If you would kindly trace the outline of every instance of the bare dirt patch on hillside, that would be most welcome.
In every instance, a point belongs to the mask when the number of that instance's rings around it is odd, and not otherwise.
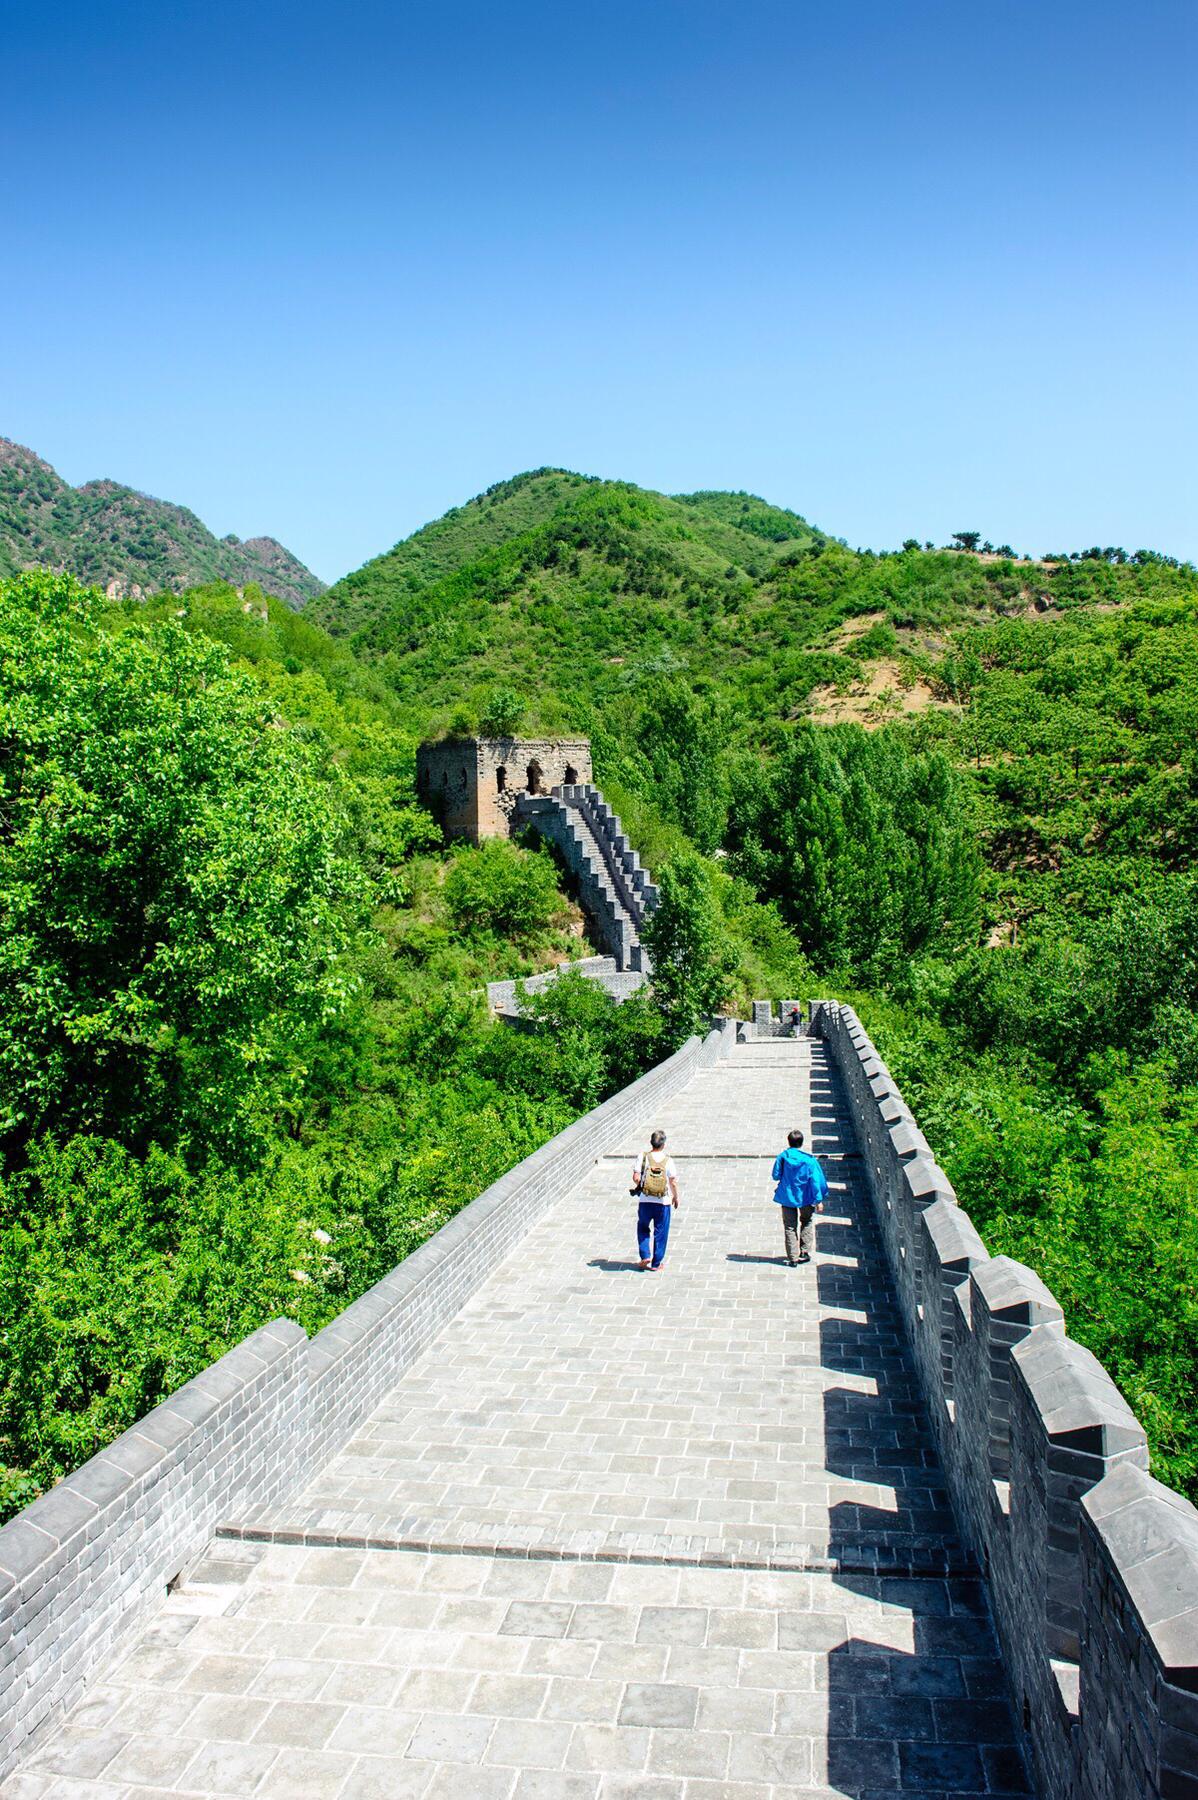
[[[939,699],[925,681],[912,679],[908,670],[892,659],[880,659],[863,670],[862,676],[841,692],[832,684],[826,684],[812,692],[809,716],[817,723],[855,722],[867,729],[875,729],[892,720],[933,710],[952,710],[950,703]]]
[[[883,611],[875,611],[854,616],[841,623],[827,643],[829,649],[839,651],[863,636],[876,625],[887,622],[887,614]]]

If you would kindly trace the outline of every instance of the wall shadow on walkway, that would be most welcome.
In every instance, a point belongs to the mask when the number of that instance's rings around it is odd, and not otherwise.
[[[982,1582],[968,1572],[925,1416],[869,1198],[863,1194],[859,1163],[831,1164],[831,1214],[816,1227],[820,1363],[833,1378],[823,1393],[825,1464],[831,1482],[865,1483],[861,1499],[833,1498],[828,1509],[829,1551],[845,1567],[833,1580],[829,1629],[840,1623],[842,1594],[845,1635],[827,1637],[827,1784],[834,1791],[868,1800],[901,1794],[932,1800],[989,1800],[1028,1793]]]
[[[910,1583],[866,1582],[849,1577],[836,1581],[850,1607],[864,1591],[872,1598],[889,1587],[906,1590],[893,1596],[894,1607],[910,1607],[886,1615],[888,1627],[909,1628],[915,1647],[909,1651],[869,1638],[869,1620],[858,1620],[863,1634],[846,1637],[827,1652],[827,1786],[859,1800],[880,1800],[898,1793],[928,1800],[1012,1800],[1029,1792],[1002,1685],[1002,1670],[992,1652],[987,1621],[952,1611],[956,1598],[946,1583]]]

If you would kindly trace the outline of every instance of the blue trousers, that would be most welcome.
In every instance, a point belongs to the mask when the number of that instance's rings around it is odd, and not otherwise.
[[[665,1257],[670,1227],[672,1207],[669,1201],[641,1200],[638,1205],[637,1226],[637,1236],[639,1255],[642,1261],[651,1261],[653,1268],[659,1268]],[[650,1233],[653,1240],[652,1257],[650,1251]]]

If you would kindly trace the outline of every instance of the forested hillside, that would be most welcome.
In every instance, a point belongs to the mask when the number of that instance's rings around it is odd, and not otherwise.
[[[446,685],[436,696],[443,706],[471,688],[488,656],[499,658],[498,668],[520,668],[533,635],[552,673],[564,672],[568,655],[582,653],[595,674],[614,659],[638,654],[654,632],[652,616],[660,608],[677,623],[701,627],[695,642],[732,591],[765,575],[785,552],[824,540],[802,519],[746,494],[701,494],[672,498],[620,484],[545,469],[499,484],[334,585],[315,605],[312,613],[337,634],[357,634],[358,647],[403,658],[403,686],[435,673]]]
[[[106,479],[71,488],[41,457],[8,439],[0,438],[0,577],[42,565],[66,572],[120,595],[147,596],[162,589],[178,593],[200,582],[218,580],[237,585],[260,583],[267,592],[297,607],[323,590],[323,585],[293,554],[271,537],[217,539],[191,511]]]
[[[1039,1268],[1146,1421],[1159,1474],[1198,1492],[1198,1138],[1198,891],[1195,887],[1198,579],[1166,557],[1108,549],[1036,561],[961,547],[860,553],[746,493],[674,497],[546,469],[499,485],[339,583],[302,614],[224,584],[115,605],[65,579],[33,574],[0,585],[0,785],[8,828],[0,840],[0,1152],[2,1163],[0,1453],[8,1507],[89,1452],[253,1326],[281,1311],[317,1327],[513,1161],[657,1057],[711,1009],[817,990],[854,996],[989,1243]],[[489,1025],[478,993],[487,978],[527,972],[583,950],[582,920],[549,853],[513,844],[447,852],[411,790],[419,736],[496,722],[590,733],[597,773],[662,886],[657,994],[617,1008],[595,987],[560,982],[540,1004],[553,1029],[535,1041]]]
[[[902,1079],[947,1169],[991,1244],[1039,1268],[1066,1306],[1072,1331],[1108,1362],[1149,1429],[1158,1474],[1198,1492],[1198,1029],[1198,876],[1198,579],[1193,568],[1152,552],[1106,547],[1032,560],[994,551],[972,531],[942,550],[910,541],[892,554],[856,552],[746,494],[670,499],[625,486],[544,472],[500,487],[333,587],[320,604],[334,630],[349,629],[413,725],[472,724],[502,695],[540,725],[589,731],[599,778],[623,809],[652,867],[688,843],[781,913],[826,990],[853,994]]]
[[[696,997],[689,987],[672,1014],[640,997],[620,1008],[590,983],[564,983],[541,1004],[554,1032],[537,1046],[488,1021],[481,991],[487,979],[521,975],[587,952],[583,920],[548,852],[505,843],[448,852],[413,794],[414,739],[385,680],[314,623],[261,595],[220,585],[116,605],[67,578],[40,573],[0,583],[0,1255],[0,1518],[87,1456],[258,1324],[284,1313],[316,1330],[515,1161],[661,1056],[689,1023]],[[724,876],[714,887],[722,981],[745,998],[764,984],[798,985],[806,965],[775,913]]]

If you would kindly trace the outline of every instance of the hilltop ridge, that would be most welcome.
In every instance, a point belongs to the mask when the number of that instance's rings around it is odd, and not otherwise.
[[[297,608],[323,591],[323,584],[293,553],[271,536],[217,538],[192,511],[103,477],[72,488],[40,455],[8,438],[0,438],[0,576],[37,566],[47,566],[103,588],[110,599],[139,598],[162,589],[180,593],[197,584],[223,580],[237,587],[255,582],[272,595]]]
[[[629,559],[624,550],[635,539],[630,575],[634,586],[645,576],[664,590],[695,582],[761,577],[781,555],[824,540],[824,535],[800,516],[746,493],[708,492],[671,496],[632,484],[545,466],[502,481],[425,526],[331,586],[311,611],[333,633],[362,636],[375,650],[403,635],[411,601],[469,568],[478,568],[480,579],[502,578],[517,566],[526,574],[544,568],[585,583],[598,562]]]

